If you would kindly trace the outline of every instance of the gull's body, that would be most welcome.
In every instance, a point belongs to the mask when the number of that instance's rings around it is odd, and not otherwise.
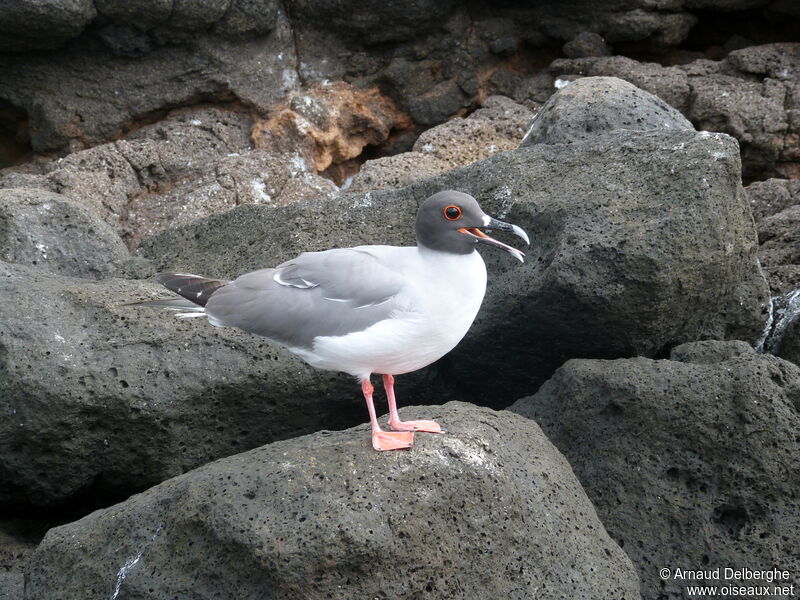
[[[282,267],[254,272],[232,282],[213,294],[204,309],[212,324],[240,327],[278,341],[313,366],[322,369],[345,372],[362,380],[374,373],[403,374],[425,367],[452,350],[467,332],[479,309],[485,292],[486,274],[484,262],[477,252],[464,255],[450,255],[417,247],[363,246],[357,248],[305,254],[297,258],[323,266],[345,262],[357,276],[336,287],[313,280],[314,275],[306,272],[303,280],[316,285],[312,288],[280,285]],[[253,327],[255,319],[241,305],[252,303],[254,311],[271,304],[283,312],[286,305],[301,302],[313,294],[307,301],[316,304],[316,310],[306,310],[305,305],[290,315],[269,315],[267,326]],[[291,336],[301,327],[328,335]],[[343,323],[342,314],[350,312],[353,316]],[[289,261],[289,268],[298,263]],[[327,329],[323,322],[332,323]]]
[[[474,246],[480,241],[503,248],[521,259],[522,253],[479,232],[480,227],[510,230],[528,240],[520,228],[500,222],[485,215],[471,196],[457,192],[441,192],[426,200],[416,218],[417,246],[401,247],[375,245],[306,253],[275,267],[248,273],[228,283],[187,274],[163,274],[158,279],[191,303],[178,299],[155,303],[192,311],[191,316],[206,316],[213,325],[235,327],[264,336],[282,345],[316,368],[346,372],[361,380],[373,428],[373,446],[379,450],[409,448],[415,431],[441,432],[438,425],[430,421],[400,422],[394,399],[392,376],[414,371],[431,364],[453,349],[468,331],[483,301],[487,278],[484,262]],[[391,433],[380,430],[373,405],[370,375],[382,373],[389,401]]]

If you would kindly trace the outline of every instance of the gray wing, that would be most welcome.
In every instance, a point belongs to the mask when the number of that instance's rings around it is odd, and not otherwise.
[[[378,322],[388,318],[398,307],[396,296],[407,283],[403,277],[395,273],[370,253],[355,249],[340,249],[322,252],[306,253],[273,269],[264,269],[246,274],[215,291],[206,305],[206,313],[214,324],[236,327],[274,340],[290,347],[311,347],[316,336],[338,336],[365,329]]]

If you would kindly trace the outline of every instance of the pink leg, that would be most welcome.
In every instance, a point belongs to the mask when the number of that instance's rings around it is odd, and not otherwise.
[[[374,389],[369,380],[369,379],[362,380],[362,391],[366,400],[372,428],[372,444],[374,449],[380,451],[412,448],[414,436],[413,432],[397,432],[399,431],[386,432],[381,429],[378,423],[373,401],[373,395]]]
[[[394,391],[394,377],[389,374],[383,374],[383,381],[388,400],[390,417],[389,422],[391,428],[396,431],[416,431],[436,433],[442,433],[441,427],[434,421],[427,420],[407,421],[401,421],[397,409]]]

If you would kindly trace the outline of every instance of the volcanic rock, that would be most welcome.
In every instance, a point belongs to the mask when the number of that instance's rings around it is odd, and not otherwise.
[[[125,265],[131,258],[123,242],[113,229],[86,207],[62,195],[31,189],[0,189],[0,259],[6,262],[37,266],[45,270],[58,274],[99,279],[121,274]]]
[[[623,57],[596,57],[556,60],[549,66],[553,75],[564,78],[579,76],[616,76],[656,95],[682,112],[699,129],[728,133],[736,138],[741,146],[744,178],[748,179],[772,177],[796,178],[800,170],[800,58],[800,43],[774,43],[734,50],[720,61],[702,59],[683,65],[666,67],[653,63],[642,63]]]
[[[409,407],[400,412],[406,416],[424,414],[440,419],[449,433],[442,435],[417,434],[415,447],[408,452],[375,453],[370,446],[368,425],[341,432],[323,432],[277,443],[209,464],[69,525],[50,530],[26,568],[26,597],[39,600],[112,596],[159,598],[211,598],[234,593],[237,599],[263,598],[265,593],[282,598],[497,598],[638,598],[637,581],[628,557],[610,540],[566,461],[530,419],[460,403],[437,407]]]
[[[640,569],[642,598],[685,598],[686,580],[659,577],[659,568],[693,565],[703,569],[755,567],[788,570],[797,586],[800,558],[795,550],[800,542],[800,500],[796,494],[800,481],[795,463],[800,444],[796,435],[800,424],[800,368],[784,360],[743,350],[738,342],[731,343],[726,353],[719,341],[710,346],[691,344],[674,349],[675,357],[694,363],[638,358],[611,361],[571,359],[533,396],[522,398],[510,410],[536,420],[569,460],[609,532]],[[753,581],[735,579],[724,581],[728,585],[753,585]]]

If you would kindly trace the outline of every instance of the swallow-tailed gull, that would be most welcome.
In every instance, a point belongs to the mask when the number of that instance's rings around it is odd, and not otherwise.
[[[372,445],[377,451],[411,448],[415,431],[441,433],[441,427],[433,421],[400,421],[393,390],[394,375],[408,373],[429,365],[453,349],[469,329],[481,305],[485,292],[487,276],[485,264],[475,247],[481,243],[499,247],[523,262],[523,253],[483,233],[481,229],[511,231],[528,243],[527,234],[518,226],[502,222],[486,215],[472,196],[456,191],[442,191],[428,198],[418,210],[415,225],[417,245],[404,247],[371,245],[304,253],[278,266],[247,273],[230,282],[188,274],[170,273],[158,275],[158,281],[182,298],[143,302],[185,311],[182,316],[205,316],[212,325],[234,327],[265,337],[281,345],[316,368],[345,372],[359,379],[372,425]],[[382,430],[377,421],[370,376],[381,373],[388,400],[390,432]]]

